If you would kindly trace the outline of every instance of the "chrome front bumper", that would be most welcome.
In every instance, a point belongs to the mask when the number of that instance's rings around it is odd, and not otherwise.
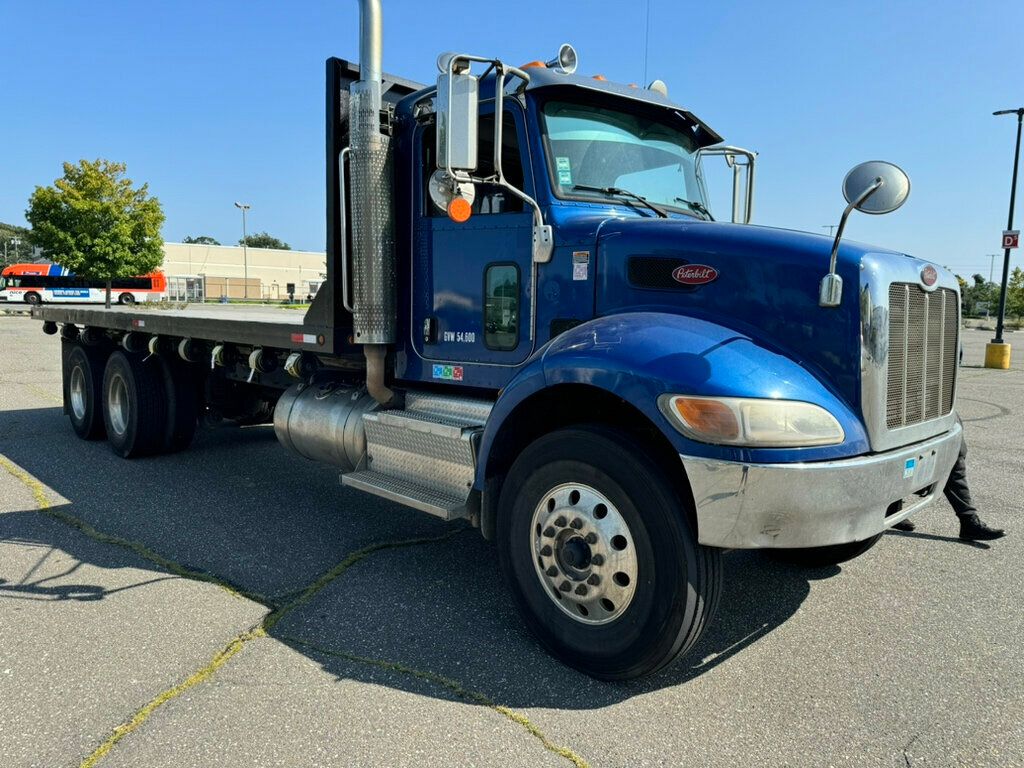
[[[794,548],[823,546],[867,539],[927,506],[941,492],[959,452],[963,429],[957,422],[951,430],[939,436],[889,452],[835,461],[782,464],[751,464],[681,456],[695,500],[700,544],[725,548]],[[914,495],[927,490],[925,496]]]

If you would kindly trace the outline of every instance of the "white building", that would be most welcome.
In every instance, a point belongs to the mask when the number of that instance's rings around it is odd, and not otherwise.
[[[168,276],[168,299],[179,301],[218,300],[222,297],[259,300],[286,300],[289,296],[289,285],[293,286],[295,299],[299,301],[315,294],[326,277],[326,254],[321,252],[269,249],[235,246],[219,246],[165,242],[162,271]]]

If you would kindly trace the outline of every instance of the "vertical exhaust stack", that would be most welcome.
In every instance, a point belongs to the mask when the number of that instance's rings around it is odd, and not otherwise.
[[[389,137],[381,133],[382,81],[382,13],[380,0],[360,0],[360,80],[352,85],[350,91],[350,149],[353,304],[354,314],[354,341],[363,344],[367,363],[367,390],[377,401],[386,406],[394,400],[394,394],[385,384],[386,346],[396,341],[396,279],[392,182],[392,155]]]

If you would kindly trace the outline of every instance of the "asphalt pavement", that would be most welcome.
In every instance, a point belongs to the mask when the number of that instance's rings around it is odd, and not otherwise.
[[[783,565],[758,552],[728,552],[721,609],[693,654],[654,678],[623,684],[599,683],[555,663],[526,633],[499,578],[495,550],[474,531],[341,487],[335,472],[280,449],[270,427],[206,429],[184,454],[131,461],[115,458],[105,443],[78,441],[61,412],[59,342],[28,317],[0,317],[0,766],[392,766],[1024,766],[1024,529],[1020,514],[1024,483],[1024,333],[1010,372],[980,368],[989,332],[967,330],[958,402],[968,432],[970,481],[984,519],[1011,532],[991,545],[959,542],[954,514],[943,499],[916,517],[917,532],[890,532],[867,554],[842,566],[812,570]]]

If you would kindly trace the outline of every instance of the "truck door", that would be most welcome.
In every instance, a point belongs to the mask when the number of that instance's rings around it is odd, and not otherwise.
[[[476,184],[471,218],[461,224],[453,221],[431,201],[427,186],[435,168],[435,132],[433,124],[421,127],[417,150],[419,182],[418,203],[414,204],[414,231],[411,334],[416,353],[431,364],[427,371],[469,363],[511,366],[526,359],[531,352],[529,298],[532,251],[532,211],[516,196],[495,184]],[[523,112],[517,103],[504,110],[502,164],[505,177],[513,185],[531,195],[533,186],[526,144]],[[492,104],[482,105],[479,126],[479,168],[474,175],[483,178],[492,174],[494,119]]]

